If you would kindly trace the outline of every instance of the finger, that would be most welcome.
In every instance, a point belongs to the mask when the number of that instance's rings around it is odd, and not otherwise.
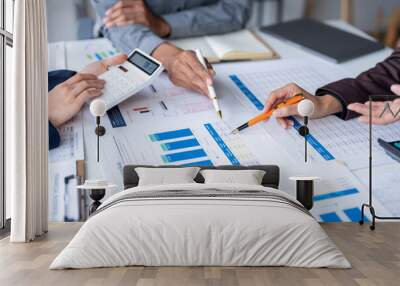
[[[191,79],[190,81],[193,85],[197,87],[196,91],[197,90],[200,94],[206,95],[204,96],[209,96],[208,91],[208,87],[206,83],[196,74],[193,71],[191,75],[190,74]]]
[[[279,124],[280,125],[285,129],[286,129],[293,125],[293,121],[286,118],[276,118],[276,119]]]
[[[264,109],[266,111],[268,111],[278,104],[282,102],[288,98],[298,93],[299,93],[300,88],[297,87],[292,84],[289,84],[285,86],[275,90],[271,92],[266,102]]]
[[[207,87],[204,83],[192,70],[189,66],[184,63],[184,64],[178,66],[180,67],[175,70],[176,74],[172,77],[174,77],[173,81],[179,86],[182,86],[195,91],[201,94],[208,95],[208,91]]]
[[[273,114],[273,116],[279,118],[291,116],[296,115],[298,115],[297,105],[288,105],[288,106],[281,108],[277,109]]]
[[[85,80],[96,80],[98,76],[91,74],[78,73],[66,81],[64,82],[67,84],[72,84]]]
[[[113,26],[117,27],[121,27],[126,26],[132,24],[136,24],[138,23],[134,20],[127,20],[129,21],[123,20],[118,20],[112,24]]]
[[[187,58],[188,60],[187,62],[190,67],[193,71],[195,73],[203,80],[206,85],[212,85],[213,82],[211,77],[206,68],[202,65],[192,51],[187,54]]]
[[[78,95],[75,99],[74,104],[77,107],[78,111],[80,110],[85,103],[101,95],[102,93],[102,91],[97,89],[89,89],[91,90],[86,90]]]
[[[133,2],[131,1],[120,0],[106,11],[105,15],[108,16],[112,15],[115,11],[120,10],[124,7],[131,7],[133,6]]]
[[[136,13],[136,10],[132,7],[123,7],[113,11],[108,15],[104,18],[103,22],[107,24],[108,23],[114,23],[118,21],[116,20],[126,20],[124,21],[132,20],[134,17]]]
[[[391,91],[397,95],[400,95],[400,84],[395,84],[391,86]]]
[[[125,26],[129,24],[135,24],[134,15],[128,15],[130,16],[125,15],[121,15],[117,17],[110,20],[105,18],[104,23],[107,29],[108,28],[115,26]]]
[[[96,89],[101,90],[104,88],[105,82],[104,80],[86,80],[75,84],[74,85],[72,94],[75,96],[79,96],[80,94],[86,90],[91,89]]]
[[[102,60],[103,63],[106,67],[107,68],[110,66],[114,65],[118,65],[124,63],[127,59],[128,58],[126,54],[119,54],[119,55],[104,59],[105,60]]]
[[[212,84],[212,81],[210,76],[207,72],[205,68],[198,62],[196,57],[195,62],[199,64],[198,65],[194,64],[190,65],[190,62],[186,64],[189,71],[189,77],[191,78],[191,82],[199,88],[201,92],[200,93],[204,95],[209,96],[208,89],[208,85]]]
[[[353,103],[349,105],[348,104],[347,109],[360,114],[363,115],[369,115],[369,108],[367,104],[357,103]]]

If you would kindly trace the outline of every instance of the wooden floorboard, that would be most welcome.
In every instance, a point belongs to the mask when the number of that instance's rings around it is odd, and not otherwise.
[[[59,252],[63,249],[80,227],[82,223],[51,223],[49,233],[29,244],[10,244],[7,238],[0,241],[0,286],[17,286],[22,285],[37,286],[55,285],[59,286],[90,285],[98,286],[103,285],[168,286],[190,285],[207,286],[221,285],[232,286],[297,285],[312,286],[323,285],[394,286],[400,285],[400,223],[379,223],[375,232],[370,231],[367,225],[361,226],[354,223],[334,223],[322,225],[330,237],[344,253],[352,264],[353,268],[348,270],[336,269],[314,269],[279,267],[131,267],[76,270],[48,270],[49,265]]]

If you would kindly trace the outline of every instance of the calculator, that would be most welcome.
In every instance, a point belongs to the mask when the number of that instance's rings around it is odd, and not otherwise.
[[[400,141],[396,141],[388,142],[380,138],[379,137],[378,142],[381,147],[383,147],[387,154],[395,160],[399,162],[400,162]]]
[[[128,58],[123,64],[112,66],[104,73],[99,76],[99,78],[105,80],[105,86],[103,90],[103,94],[99,97],[105,101],[107,111],[108,110],[118,104],[140,91],[146,87],[151,85],[156,78],[162,73],[163,69],[162,64],[152,57],[136,48],[128,57]]]

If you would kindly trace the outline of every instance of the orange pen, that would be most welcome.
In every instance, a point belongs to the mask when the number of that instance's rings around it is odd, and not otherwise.
[[[296,104],[304,99],[304,98],[303,94],[298,94],[294,96],[283,102],[279,104],[274,108],[255,117],[251,119],[247,122],[232,131],[232,133],[237,133],[262,121],[268,120],[276,110],[289,105],[293,105]]]

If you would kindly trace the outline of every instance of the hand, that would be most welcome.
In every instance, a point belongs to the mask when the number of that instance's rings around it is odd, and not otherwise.
[[[98,76],[103,73],[107,71],[108,67],[112,66],[113,65],[117,65],[121,64],[127,60],[127,55],[123,54],[121,54],[116,56],[107,58],[103,60],[94,62],[88,65],[79,72],[81,73],[88,74],[92,74]]]
[[[57,128],[69,120],[79,112],[85,103],[101,95],[105,84],[103,80],[98,79],[97,76],[107,71],[109,66],[123,63],[126,60],[127,56],[123,54],[92,63],[87,66],[78,74],[77,74],[66,81],[58,85],[49,92],[48,101],[48,117],[53,126]]]
[[[212,77],[216,74],[210,65],[207,61],[207,71],[198,60],[195,53],[192,51],[184,51],[170,44],[165,43],[160,45],[153,53],[153,56],[161,62],[162,62],[169,75],[170,79],[175,85],[190,89],[202,94],[208,96],[208,88],[207,86],[212,84]]]
[[[156,34],[161,37],[167,37],[171,32],[171,28],[167,22],[162,18],[154,14],[146,4],[145,0],[120,0],[106,11],[106,14],[103,22],[107,28],[111,27],[120,26],[125,26],[131,24],[140,24],[145,26],[149,28]]]
[[[57,128],[69,120],[76,114],[77,114],[85,103],[101,95],[104,87],[105,81],[97,79],[96,75],[79,73],[62,83],[58,85],[49,92],[48,99],[48,117],[53,126]]]
[[[372,124],[385,125],[396,122],[400,120],[400,113],[398,113],[400,110],[400,98],[392,101],[372,102],[372,121],[371,119]],[[361,103],[355,103],[348,105],[348,109],[358,113],[361,115],[358,119],[361,122],[365,123],[369,123],[370,102],[368,101],[363,104]],[[400,85],[392,85],[391,89],[395,94],[400,95]],[[390,110],[395,114],[393,114],[388,110],[384,111],[386,107],[390,107]]]
[[[313,96],[303,89],[294,83],[290,83],[283,87],[276,90],[272,91],[265,105],[265,112],[266,112],[275,107],[280,103],[287,100],[289,98],[301,93],[304,97],[313,101],[315,108],[314,112],[311,118],[319,118],[327,116],[341,111],[342,109],[341,103],[334,97],[330,95],[320,96]],[[294,123],[286,117],[290,116],[299,115],[297,109],[297,105],[292,105],[276,110],[273,114],[279,123],[282,127],[287,128]]]

